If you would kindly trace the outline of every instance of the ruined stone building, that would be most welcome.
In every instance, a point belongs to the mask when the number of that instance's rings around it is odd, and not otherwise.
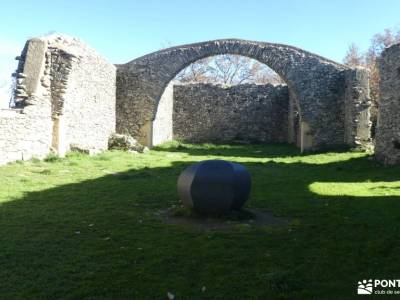
[[[96,150],[102,150],[107,148],[108,136],[115,131],[115,80],[116,68],[91,49],[76,39],[56,36],[51,36],[43,38],[35,38],[28,41],[21,54],[17,71],[14,75],[17,81],[15,99],[15,108],[0,111],[0,165],[13,160],[29,159],[33,157],[43,158],[51,152],[63,155],[74,146]]]
[[[267,142],[284,142],[296,144],[301,150],[314,150],[341,145],[356,146],[370,141],[369,98],[369,84],[368,71],[361,68],[350,68],[317,55],[291,46],[276,44],[232,39],[211,41],[169,48],[152,53],[123,64],[114,66],[81,41],[71,37],[53,35],[28,40],[20,56],[16,74],[15,107],[0,111],[0,164],[16,160],[34,157],[42,158],[52,152],[62,156],[73,147],[94,152],[107,149],[108,138],[114,132],[129,134],[145,145],[152,146],[175,138],[194,142],[243,140]],[[220,54],[234,54],[253,58],[273,69],[287,84],[278,86],[249,84],[227,87],[209,84],[174,85],[173,79],[183,69],[197,60]],[[400,125],[392,116],[399,108],[399,46],[385,51],[381,62],[383,104],[378,125],[377,142],[377,158],[391,164],[399,161],[400,138],[398,134]]]
[[[383,51],[379,61],[380,71],[380,99],[376,139],[375,154],[378,160],[386,164],[400,164],[400,44],[397,44],[390,47]]]

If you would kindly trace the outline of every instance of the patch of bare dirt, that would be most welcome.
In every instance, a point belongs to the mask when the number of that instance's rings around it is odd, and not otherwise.
[[[190,227],[201,230],[232,230],[236,228],[251,227],[280,227],[289,225],[290,221],[289,219],[275,216],[272,212],[260,210],[252,208],[237,212],[233,215],[229,214],[229,215],[217,217],[215,216],[203,216],[191,213],[182,213],[173,208],[169,208],[158,212],[157,215],[159,215],[166,224],[179,225]]]

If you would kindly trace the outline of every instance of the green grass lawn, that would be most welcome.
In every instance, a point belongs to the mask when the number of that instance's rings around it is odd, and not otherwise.
[[[363,279],[400,279],[400,167],[381,167],[366,153],[350,152],[300,155],[295,147],[280,145],[190,145],[171,143],[143,154],[107,152],[91,157],[80,154],[71,154],[65,159],[32,160],[0,167],[0,299],[167,299],[168,291],[179,299],[357,299],[356,282]],[[290,225],[277,227],[238,226],[226,231],[196,229],[190,226],[166,225],[158,215],[159,211],[179,204],[176,191],[177,176],[192,162],[212,158],[226,159],[244,164],[252,174],[253,184],[247,207],[263,209],[290,220]]]

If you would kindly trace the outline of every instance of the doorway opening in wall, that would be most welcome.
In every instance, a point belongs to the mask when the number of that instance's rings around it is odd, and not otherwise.
[[[250,142],[273,143],[289,143],[300,146],[300,111],[294,94],[279,75],[266,65],[245,56],[226,54],[209,57],[196,61],[183,69],[170,81],[160,99],[157,109],[156,117],[152,123],[152,145],[158,145],[171,140],[177,140],[194,143],[211,142]]]

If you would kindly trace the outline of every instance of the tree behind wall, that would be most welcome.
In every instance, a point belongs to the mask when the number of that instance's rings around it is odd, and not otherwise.
[[[351,43],[349,47],[345,56],[343,60],[343,63],[351,67],[364,66],[365,62],[364,61],[364,55],[360,50],[358,46],[354,43]]]
[[[378,59],[384,49],[392,45],[400,42],[400,30],[385,29],[382,33],[378,33],[373,36],[371,40],[370,47],[363,53],[356,44],[352,43],[349,47],[343,62],[350,67],[362,66],[368,68],[370,72],[370,95],[372,103],[371,111],[372,131],[372,136],[374,136],[376,126],[379,103],[379,78]]]
[[[210,83],[228,85],[234,85],[248,83],[265,84],[269,83],[274,84],[279,84],[284,83],[278,74],[277,74],[267,66],[253,59],[238,55],[223,54],[199,60],[190,65],[179,73],[176,77],[176,81],[183,83]]]

